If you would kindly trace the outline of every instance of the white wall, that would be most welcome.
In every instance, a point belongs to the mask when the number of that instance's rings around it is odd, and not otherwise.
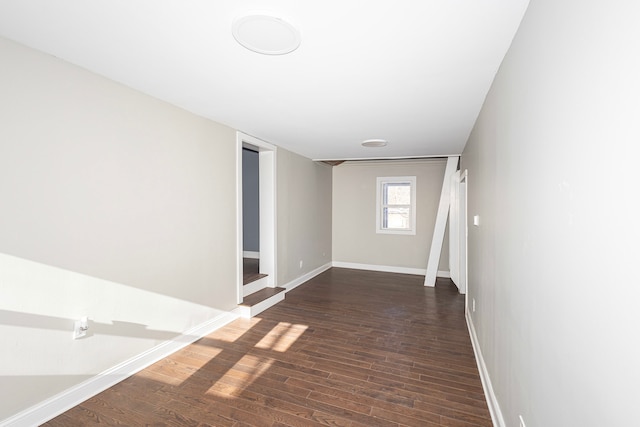
[[[236,249],[235,170],[235,131],[139,93],[47,55],[0,38],[0,201],[0,339],[4,345],[0,358],[0,420],[213,317],[236,306]],[[71,340],[72,320],[86,314],[94,322],[93,335],[83,340]]]
[[[88,276],[0,253],[0,336],[3,350],[0,354],[0,425],[4,419],[82,383],[125,361],[130,361],[157,346],[175,338],[187,330],[223,315],[222,311],[208,306]],[[84,315],[89,315],[89,329],[85,338],[72,340],[74,321]],[[96,386],[85,386],[85,390],[94,391]],[[111,375],[116,381],[122,379],[122,375]]]
[[[277,264],[278,285],[282,286],[331,262],[332,257],[331,246],[331,194],[332,184],[331,166],[313,161],[278,147],[277,156]]]
[[[533,0],[493,85],[462,156],[462,168],[468,168],[469,216],[480,215],[480,227],[469,226],[469,297],[476,300],[476,312],[471,316],[505,425],[518,427],[518,415],[522,414],[527,427],[573,426],[613,427],[637,424],[637,407],[640,400],[640,346],[638,342],[640,319],[637,271],[640,237],[637,163],[640,152],[640,24],[640,4],[636,1]]]
[[[333,171],[333,260],[338,262],[426,270],[430,250],[446,165],[446,159],[426,159],[406,161],[369,161],[347,162],[335,167]],[[376,178],[385,176],[417,176],[417,202],[417,231],[415,235],[376,234]],[[445,236],[439,270],[448,271],[448,236]]]

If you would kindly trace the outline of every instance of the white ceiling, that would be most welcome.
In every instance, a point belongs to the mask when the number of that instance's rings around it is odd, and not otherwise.
[[[492,81],[524,13],[529,0],[325,0],[321,1],[275,0],[0,0],[0,35],[61,58],[143,92],[313,159],[331,159],[445,155],[461,153]],[[287,20],[300,30],[302,40],[299,48],[288,55],[271,56],[254,53],[239,45],[230,33],[233,20],[255,10],[267,12]],[[361,141],[374,138],[389,140],[385,148],[362,148]]]

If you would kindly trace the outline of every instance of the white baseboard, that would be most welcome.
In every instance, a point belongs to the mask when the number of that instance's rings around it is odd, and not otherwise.
[[[492,420],[494,426],[499,427],[506,427],[506,425],[498,402],[494,392],[490,378],[479,344],[473,321],[468,311],[465,315],[475,356],[485,395]]]
[[[249,307],[247,306],[238,306],[240,316],[244,318],[249,319],[257,315],[280,302],[285,299],[285,291],[282,291],[266,299],[255,305]]]
[[[42,424],[70,409],[145,368],[231,322],[239,317],[237,312],[227,312],[220,315],[188,330],[173,339],[162,343],[91,378],[15,415],[0,422],[0,426],[23,427],[29,427]]]
[[[260,254],[259,252],[251,251],[243,251],[243,257],[245,258],[256,259],[260,259]]]
[[[312,271],[289,282],[283,286],[287,289],[287,292],[295,288],[305,282],[311,279],[332,267],[377,271],[399,273],[404,274],[425,275],[426,269],[409,268],[405,267],[386,266],[352,263],[333,261],[313,270]],[[438,271],[438,277],[445,277],[449,279],[450,275],[448,271]]]
[[[447,278],[451,278],[450,272],[448,271],[443,271],[439,270],[438,272],[437,270],[437,277]]]
[[[375,271],[396,273],[405,274],[420,275],[424,276],[426,273],[426,269],[403,267],[391,266],[375,265],[355,263],[333,261],[332,265],[333,267],[354,269]]]
[[[289,282],[283,286],[287,292],[293,289],[318,275],[332,267],[332,263],[328,263],[324,265],[315,269],[310,272],[303,275]]]

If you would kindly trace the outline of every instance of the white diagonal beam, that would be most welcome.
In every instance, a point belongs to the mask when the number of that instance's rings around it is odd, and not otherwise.
[[[433,236],[426,272],[424,285],[433,287],[435,284],[438,267],[441,254],[450,203],[450,193],[451,177],[457,169],[459,156],[449,156],[447,162],[444,177],[441,195]]]

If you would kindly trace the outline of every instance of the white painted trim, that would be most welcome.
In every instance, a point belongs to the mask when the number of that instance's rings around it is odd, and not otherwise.
[[[236,250],[240,253],[236,257],[236,301],[239,305],[243,300],[243,258],[242,254],[244,245],[243,236],[243,172],[242,167],[243,163],[242,148],[242,136],[237,131],[236,136],[236,216]]]
[[[237,293],[237,303],[241,304],[244,298],[243,277],[243,259],[244,253],[243,249],[242,196],[242,147],[257,149],[259,155],[260,231],[260,273],[267,274],[268,287],[277,287],[277,196],[276,192],[277,182],[277,147],[250,135],[237,131],[236,136],[236,200],[237,218],[236,222],[237,250],[237,275],[236,279]]]
[[[460,259],[460,240],[459,236],[460,228],[460,214],[459,209],[460,205],[459,201],[460,179],[460,171],[458,170],[451,175],[450,192],[449,223],[449,267],[451,274],[451,279],[460,291],[460,281],[459,277],[460,271],[459,265]]]
[[[244,258],[253,259],[260,259],[260,252],[254,251],[243,251],[243,256]]]
[[[241,317],[241,307],[239,306],[234,309],[230,311],[231,314],[237,317]]]
[[[449,271],[445,271],[439,270],[437,272],[437,277],[446,278],[451,278],[450,272]]]
[[[447,220],[448,212],[450,204],[450,192],[451,176],[457,169],[459,156],[449,156],[447,162],[443,182],[440,200],[434,230],[427,266],[424,285],[427,286],[435,286],[435,281],[443,243]]]
[[[238,308],[236,310],[240,317],[245,319],[249,319],[252,317],[251,314],[251,307],[245,306],[238,306]]]
[[[332,267],[332,263],[328,263],[311,271],[289,282],[283,286],[286,290],[288,292],[320,274]]]
[[[243,145],[243,147],[251,149],[260,148],[270,151],[276,151],[276,146],[260,139],[251,135],[238,131],[237,134],[240,138]]]
[[[277,199],[276,194],[277,181],[276,178],[276,154],[275,147],[266,149],[263,145],[259,153],[259,225],[260,233],[259,242],[261,258],[260,261],[260,273],[267,274],[268,287],[276,287],[276,282],[277,274],[276,270],[277,266],[276,257],[277,253],[276,234],[276,225],[277,221],[276,208]]]
[[[397,273],[404,274],[421,275],[425,276],[426,270],[424,269],[392,266],[376,265],[365,264],[344,262],[333,261],[332,264],[333,267],[354,269],[375,271]]]
[[[458,288],[461,294],[467,294],[467,258],[468,254],[467,245],[467,238],[468,234],[467,225],[467,170],[463,171],[457,171],[452,175],[451,192],[451,204],[449,212],[449,265],[451,273],[451,279]],[[465,307],[467,306],[465,297]]]
[[[391,234],[414,235],[416,234],[416,229],[417,205],[416,200],[417,188],[416,183],[417,179],[416,176],[385,176],[376,178],[376,234]],[[383,185],[389,183],[409,183],[410,187],[410,202],[409,206],[410,214],[410,227],[407,229],[402,229],[382,228],[382,220],[383,219],[382,210],[384,206],[383,201]]]
[[[459,251],[460,259],[459,265],[460,271],[460,279],[463,283],[463,287],[465,296],[465,313],[468,306],[468,224],[468,171],[465,169],[460,178],[459,193],[460,194],[459,201],[464,207],[459,208],[461,233],[462,235],[461,240],[463,248]]]
[[[282,291],[266,299],[255,305],[249,307],[247,306],[241,306],[237,308],[239,308],[240,316],[244,318],[251,318],[280,302],[285,299],[285,291]]]
[[[342,262],[334,261],[331,264],[333,267],[375,271],[396,273],[403,274],[422,275],[423,277],[426,273],[426,269],[404,267],[376,265]],[[438,270],[437,273],[437,277],[446,278],[450,278],[450,271]]]
[[[164,358],[235,320],[239,317],[238,312],[226,312],[186,331],[173,339],[166,341],[87,380],[10,417],[0,422],[1,427],[29,427],[42,424],[61,414],[156,362]]]
[[[243,296],[245,297],[254,293],[264,288],[268,287],[268,282],[267,277],[264,277],[259,279],[245,285],[243,285]]]
[[[488,406],[492,420],[493,425],[497,427],[506,427],[506,425],[496,396],[494,392],[488,371],[482,354],[472,318],[468,311],[465,315],[475,357]]]

